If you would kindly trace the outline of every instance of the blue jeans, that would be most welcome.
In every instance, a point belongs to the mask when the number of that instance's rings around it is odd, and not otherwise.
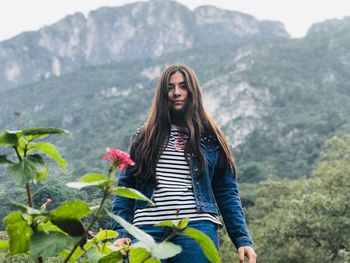
[[[182,247],[182,252],[171,258],[161,260],[162,263],[203,263],[210,262],[207,258],[203,252],[201,248],[195,240],[189,237],[181,235],[177,235],[168,241],[171,242]],[[213,242],[218,250],[219,250],[218,228],[216,224],[210,221],[204,220],[198,221],[190,221],[188,226],[196,229],[202,232],[208,236]],[[172,233],[172,229],[170,228],[157,227],[152,225],[141,225],[136,227],[140,229],[151,235],[155,240],[158,243],[163,240]],[[132,244],[138,241],[133,237]]]

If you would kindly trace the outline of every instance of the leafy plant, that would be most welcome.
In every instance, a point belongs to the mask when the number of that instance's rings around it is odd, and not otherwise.
[[[52,201],[50,197],[37,209],[34,204],[32,194],[32,184],[44,181],[48,173],[48,166],[41,154],[45,155],[57,162],[62,168],[66,168],[67,164],[60,154],[57,148],[51,143],[37,140],[45,138],[53,134],[69,134],[65,130],[54,128],[33,128],[24,130],[14,131],[5,130],[0,135],[0,146],[13,148],[17,160],[9,155],[0,155],[0,164],[7,166],[7,174],[11,177],[21,186],[26,188],[28,201],[28,205],[13,203],[18,210],[10,212],[3,220],[8,236],[8,240],[0,241],[0,250],[9,250],[10,255],[25,254],[30,255],[39,262],[43,262],[44,258],[56,256],[64,257],[64,262],[78,262],[76,261],[105,263],[112,262],[122,262],[123,258],[121,251],[129,251],[130,262],[158,262],[162,259],[171,257],[181,252],[181,247],[170,242],[170,238],[177,234],[186,235],[196,240],[202,248],[209,259],[215,262],[220,262],[219,255],[212,241],[200,231],[187,227],[188,219],[180,220],[176,222],[162,222],[162,224],[172,227],[174,231],[167,239],[160,243],[156,243],[153,237],[127,222],[122,218],[114,215],[103,209],[106,199],[111,195],[115,194],[130,198],[143,200],[154,204],[146,196],[134,189],[115,186],[115,177],[116,171],[125,169],[127,165],[135,165],[129,155],[116,149],[107,149],[106,153],[103,158],[110,163],[108,174],[96,173],[88,173],[81,177],[79,181],[67,183],[67,187],[79,189],[90,187],[98,188],[103,194],[99,205],[91,208],[88,203],[80,200],[70,200],[61,204],[54,209],[47,210]],[[128,232],[140,241],[130,246],[115,247],[110,241],[118,236],[117,232],[110,230],[101,230],[95,235],[91,230],[98,219],[108,215],[124,227]],[[90,216],[90,221],[85,226],[82,220]]]

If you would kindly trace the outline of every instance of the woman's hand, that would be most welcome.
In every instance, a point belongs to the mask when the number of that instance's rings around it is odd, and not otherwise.
[[[244,263],[245,255],[248,259],[248,263],[256,263],[256,254],[253,248],[249,246],[243,246],[238,248],[239,259],[239,263]]]
[[[120,238],[116,240],[115,240],[113,244],[114,246],[118,247],[122,245],[127,245],[128,247],[131,243],[131,239],[129,238]],[[120,249],[120,253],[124,256],[126,256],[126,252],[121,250]]]

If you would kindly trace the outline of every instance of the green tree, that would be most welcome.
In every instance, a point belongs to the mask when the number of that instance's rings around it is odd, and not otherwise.
[[[250,208],[248,213],[251,220],[251,228],[255,240],[258,257],[261,262],[279,262],[283,263],[294,262],[350,262],[350,173],[350,134],[342,137],[334,137],[325,142],[317,165],[309,179],[301,178],[293,181],[285,180],[268,180],[260,184],[260,188],[255,206]]]

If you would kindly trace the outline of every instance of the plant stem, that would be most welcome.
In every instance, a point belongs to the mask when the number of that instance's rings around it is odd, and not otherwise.
[[[103,197],[97,212],[95,213],[93,218],[91,222],[87,228],[85,229],[84,233],[77,243],[76,243],[71,251],[64,261],[64,263],[67,263],[72,256],[75,251],[79,245],[84,239],[87,235],[87,232],[91,229],[94,224],[98,219],[98,217],[101,211],[105,201],[107,198],[109,194],[109,185],[105,190],[104,188]]]
[[[34,205],[33,200],[31,187],[29,183],[26,183],[26,188],[28,200],[28,206],[32,208],[34,208]],[[13,147],[20,162],[22,161],[22,159],[19,153],[17,146],[15,146]],[[37,260],[38,263],[43,263],[44,261],[42,257],[38,257]],[[26,156],[26,148],[25,146],[24,156]]]
[[[33,200],[31,187],[29,183],[26,183],[26,188],[27,192],[28,202],[29,207],[34,208],[34,205]]]
[[[18,151],[17,146],[13,146],[14,149],[19,160],[20,161],[22,161],[22,159]]]
[[[178,231],[178,229],[176,228],[174,228],[172,233],[163,240],[162,242],[165,242],[171,239],[177,235]]]
[[[32,208],[34,207],[33,201],[31,188],[29,183],[26,183],[26,188],[28,200],[28,206]],[[22,158],[19,153],[17,146],[13,146],[13,147],[20,162],[22,161]]]

